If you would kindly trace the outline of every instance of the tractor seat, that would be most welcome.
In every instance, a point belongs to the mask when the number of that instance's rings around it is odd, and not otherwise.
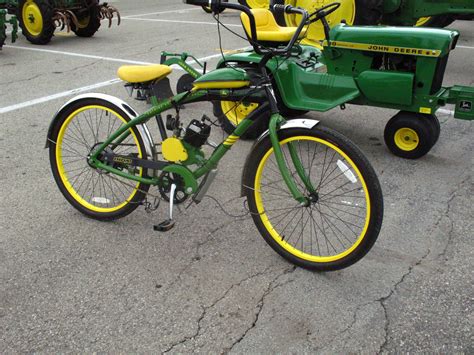
[[[126,82],[133,83],[138,83],[154,81],[158,81],[164,78],[170,74],[172,70],[169,66],[165,65],[153,65],[143,66],[137,65],[135,66],[122,66],[119,68],[117,73],[120,79]]]
[[[257,41],[260,41],[274,43],[288,43],[294,35],[298,27],[283,27],[278,25],[271,11],[267,9],[250,9],[255,18],[257,37]],[[241,21],[247,35],[251,40],[251,33],[250,20],[247,14],[241,12]],[[307,29],[305,26],[301,32],[299,39],[304,38]]]

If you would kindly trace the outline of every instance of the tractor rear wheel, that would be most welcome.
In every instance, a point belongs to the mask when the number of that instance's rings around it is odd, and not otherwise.
[[[55,27],[53,21],[53,7],[49,0],[19,0],[18,13],[19,24],[22,30],[23,34],[29,42],[40,45],[49,43],[54,33]]]
[[[246,6],[252,9],[257,8],[264,8],[268,9],[270,4],[270,0],[238,0],[238,1],[241,5]]]
[[[380,23],[382,18],[383,12],[383,0],[356,0],[356,11],[353,24],[356,25],[376,25]]]
[[[202,9],[207,13],[212,14],[213,12],[211,8],[207,6],[202,6]],[[223,9],[219,9],[218,13],[221,13],[225,10]]]
[[[4,45],[6,38],[6,27],[4,24],[2,29],[0,26],[0,50],[1,50],[3,45]],[[0,25],[1,27],[1,23]]]
[[[419,19],[417,23],[416,22],[416,26],[421,27],[426,27],[443,28],[448,26],[453,23],[456,19],[456,17],[451,15],[437,15],[439,16],[424,17]]]
[[[82,37],[91,37],[97,32],[101,25],[100,18],[100,11],[98,6],[94,6],[87,10],[79,16],[78,14],[78,21],[79,27],[74,24],[71,25],[71,29],[77,36]]]
[[[378,25],[381,21],[383,10],[383,0],[349,0],[341,2],[340,8],[326,18],[331,27],[343,21],[350,25]],[[307,38],[301,43],[320,47],[320,40],[325,38],[323,24],[319,21],[310,26],[307,33]],[[284,0],[285,4],[302,7],[311,13],[324,6],[333,3],[335,0],[323,0],[319,1],[309,0]],[[298,26],[301,20],[301,16],[292,14],[276,14],[276,19],[278,23],[293,27]]]

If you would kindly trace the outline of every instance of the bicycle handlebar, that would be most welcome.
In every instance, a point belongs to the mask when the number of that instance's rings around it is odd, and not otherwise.
[[[294,35],[286,47],[284,48],[268,50],[258,44],[255,18],[249,8],[243,5],[225,2],[221,0],[183,0],[183,3],[191,5],[210,7],[212,9],[234,9],[245,13],[249,18],[251,34],[249,40],[253,47],[256,53],[261,55],[270,54],[270,53],[283,55],[289,53],[300,35],[309,17],[309,15],[307,11],[301,8],[289,5],[275,4],[269,7],[276,12],[284,12],[288,14],[298,14],[302,15],[302,19]]]

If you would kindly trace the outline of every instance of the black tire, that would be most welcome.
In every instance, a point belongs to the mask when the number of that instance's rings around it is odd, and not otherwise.
[[[73,23],[71,26],[71,30],[79,37],[86,37],[84,38],[92,37],[99,29],[101,25],[100,14],[100,10],[99,6],[93,6],[87,11],[77,15],[80,27],[76,27]]]
[[[88,98],[73,103],[62,110],[58,115],[52,127],[49,150],[50,160],[53,176],[60,190],[66,199],[72,206],[85,215],[91,218],[104,221],[117,219],[127,215],[136,209],[145,197],[150,185],[135,182],[94,168],[89,165],[87,158],[91,151],[122,124],[129,121],[128,115],[119,107],[105,100],[93,98]],[[146,149],[141,136],[136,127],[129,129],[133,134],[122,142],[120,146],[113,148],[114,152],[146,159]],[[121,170],[130,172],[131,168],[114,162],[114,167]],[[135,169],[135,174],[139,176],[146,176],[146,171]]]
[[[240,4],[249,8],[268,8],[270,4],[270,0],[268,0],[268,4],[267,6],[267,1],[259,1],[260,4],[254,4],[251,0],[250,2],[246,0],[238,0],[238,1]]]
[[[22,30],[23,35],[27,38],[27,40],[33,44],[42,45],[49,43],[54,35],[55,27],[52,19],[53,17],[53,6],[49,0],[33,0],[28,3],[27,0],[19,0],[17,15],[19,21],[19,25]],[[40,14],[41,20],[33,16],[28,16],[28,6],[36,6]],[[42,25],[37,25],[39,26],[34,32],[31,27],[35,23],[39,24],[39,21],[42,21]]]
[[[6,26],[4,26],[4,28],[5,29],[0,29],[0,50],[1,50],[5,42],[6,38]],[[3,32],[1,31],[3,30]]]
[[[356,12],[353,25],[377,25],[381,22],[383,14],[383,0],[356,0]]]
[[[227,134],[231,134],[235,130],[236,124],[228,119],[229,111],[227,108],[223,109],[223,105],[235,105],[237,111],[241,107],[246,107],[247,103],[243,103],[239,105],[238,103],[215,101],[217,102],[213,102],[213,113],[217,118],[222,128]],[[255,121],[253,125],[241,136],[241,139],[248,140],[253,140],[257,138],[264,132],[268,129],[268,124],[270,116],[270,112],[266,111],[259,119]]]
[[[211,14],[213,13],[212,9],[210,7],[206,6],[202,6],[202,8],[206,13]],[[218,13],[222,13],[225,9],[219,9]]]
[[[436,142],[437,138],[435,127],[436,123],[432,121],[432,116],[402,111],[390,119],[386,125],[384,132],[384,139],[387,146],[392,153],[397,156],[408,159],[416,159],[420,158],[428,153]]]
[[[453,23],[456,19],[456,17],[451,15],[438,15],[436,16],[432,16],[426,23],[422,25],[422,27],[443,28],[448,26]]]
[[[234,130],[236,126],[236,120],[239,118],[229,116],[229,111],[232,116],[242,116],[235,113],[233,115],[231,110],[239,110],[244,111],[249,105],[245,103],[242,105],[231,105],[227,102],[221,102],[217,101],[213,103],[214,107],[213,113],[218,119],[222,127],[226,133],[231,134]],[[266,112],[264,116],[257,121],[253,126],[249,128],[241,138],[248,140],[256,139],[264,132],[268,129],[268,124],[270,116],[270,112]],[[308,113],[308,111],[289,109],[284,103],[278,90],[275,90],[275,94],[278,102],[278,107],[281,115],[287,118],[300,117]],[[248,63],[237,63],[236,67],[246,70],[250,77],[252,83],[259,83],[260,74],[257,67]],[[272,83],[276,88],[276,82]]]
[[[270,137],[266,137],[256,144],[248,157],[243,176],[243,190],[246,194],[250,211],[257,228],[264,239],[277,253],[295,265],[312,270],[321,271],[337,270],[350,266],[365,256],[374,244],[379,234],[383,217],[383,200],[381,188],[375,172],[365,156],[351,141],[337,132],[319,126],[312,129],[298,128],[286,129],[278,133],[285,159],[299,189],[306,195],[308,204],[303,206],[290,195],[275,162]],[[310,194],[293,167],[288,149],[288,142],[292,142],[306,173],[316,190],[316,194]],[[292,239],[295,232],[300,233],[298,239]]]
[[[195,80],[195,78],[191,75],[187,73],[183,75],[178,79],[176,90],[177,89],[178,94],[188,91],[190,91],[193,87],[193,85],[192,85]]]
[[[437,142],[439,140],[441,127],[438,118],[434,115],[425,115],[429,122],[431,127],[431,136],[432,146],[434,146]]]

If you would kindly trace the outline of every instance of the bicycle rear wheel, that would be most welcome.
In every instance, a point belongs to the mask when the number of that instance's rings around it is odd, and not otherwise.
[[[88,156],[108,137],[122,125],[129,121],[128,116],[118,107],[104,100],[91,98],[79,101],[71,105],[61,112],[53,127],[49,153],[53,176],[60,190],[70,204],[82,213],[92,218],[102,220],[111,220],[123,217],[135,210],[144,198],[150,186],[115,175],[89,165]],[[129,136],[118,145],[106,148],[106,152],[118,154],[127,157],[133,157],[146,159],[146,149],[140,134],[134,126],[129,131]],[[144,176],[145,171],[141,168],[127,166],[125,162],[113,162],[113,168],[138,176]]]
[[[292,197],[280,173],[269,137],[260,142],[252,152],[244,176],[244,182],[250,210],[257,228],[268,244],[284,258],[297,265],[308,269],[324,271],[342,269],[360,260],[371,249],[377,238],[381,227],[383,215],[383,202],[381,188],[373,168],[359,149],[344,136],[328,129],[318,127],[313,129],[291,128],[279,132],[280,142],[286,163],[300,190],[309,202],[303,206]],[[306,187],[293,164],[289,149],[292,144],[315,190],[311,193]]]

